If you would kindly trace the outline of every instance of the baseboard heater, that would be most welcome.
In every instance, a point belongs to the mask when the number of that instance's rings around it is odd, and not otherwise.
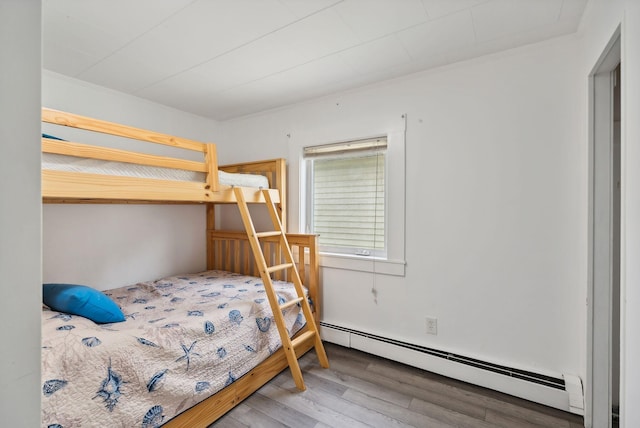
[[[324,322],[320,322],[323,338],[328,341],[392,359],[461,380],[498,390],[510,394],[575,413],[581,414],[583,410],[582,402],[583,400],[581,384],[576,388],[575,381],[580,382],[576,376],[555,377],[516,368],[505,366],[436,349],[417,345]],[[437,358],[421,365],[415,363],[421,354]],[[507,385],[514,379],[527,382],[532,387],[527,387]],[[510,379],[505,381],[498,380],[503,376]],[[450,366],[449,363],[456,363],[463,366]],[[548,388],[558,391],[553,394]],[[526,392],[527,389],[539,391]],[[496,378],[493,374],[502,375]]]
[[[404,342],[367,333],[321,322],[320,326],[330,328],[356,335],[369,338],[437,357],[508,376],[536,383],[561,390],[565,390],[565,381],[561,378],[557,378],[515,368],[500,365],[471,358],[464,356]]]

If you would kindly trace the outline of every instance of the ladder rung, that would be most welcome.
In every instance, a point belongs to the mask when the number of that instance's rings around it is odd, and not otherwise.
[[[308,330],[295,338],[292,341],[292,348],[295,350],[297,346],[298,346],[303,343],[307,340],[314,336],[316,332],[312,330]]]
[[[278,231],[270,231],[266,232],[257,232],[256,235],[257,238],[269,237],[274,236],[278,236],[282,235],[282,232]]]
[[[276,265],[269,267],[267,267],[267,272],[270,273],[282,270],[288,269],[293,267],[293,264],[291,263],[286,263],[284,264]]]
[[[281,310],[285,310],[285,309],[290,307],[301,302],[304,298],[303,297],[300,297],[290,300],[283,304],[279,306]]]

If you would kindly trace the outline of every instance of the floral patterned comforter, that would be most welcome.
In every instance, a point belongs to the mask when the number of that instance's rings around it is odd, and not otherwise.
[[[258,278],[218,271],[206,272],[168,278],[105,291],[122,309],[126,317],[126,322],[100,325],[82,317],[56,312],[44,307],[42,314],[42,415],[44,427],[141,427],[145,428],[158,427],[173,417],[230,384],[265,359],[281,345],[262,281]],[[289,331],[293,336],[304,324],[304,318],[298,306],[294,305],[284,312]],[[274,284],[281,302],[296,298],[295,291],[292,285],[277,280]]]

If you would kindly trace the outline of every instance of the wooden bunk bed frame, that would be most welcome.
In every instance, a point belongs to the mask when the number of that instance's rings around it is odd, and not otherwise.
[[[296,377],[291,360],[293,354],[296,359],[315,347],[321,365],[328,366],[317,328],[320,303],[317,236],[285,233],[286,217],[286,164],[284,159],[278,159],[218,166],[215,144],[204,143],[51,109],[42,108],[42,122],[198,152],[203,156],[204,161],[193,161],[174,157],[154,155],[87,144],[48,138],[42,135],[42,152],[46,153],[156,167],[169,168],[205,173],[203,182],[178,181],[42,169],[42,191],[43,203],[206,204],[207,268],[265,277],[265,264],[260,265],[254,245],[260,245],[264,256],[277,264],[284,254],[289,253],[290,270],[278,270],[271,275],[278,279],[292,280],[292,275],[305,284],[313,304],[312,327],[309,322],[297,336],[298,342],[285,353],[284,345],[262,363],[227,387],[173,418],[163,425],[167,427],[206,427],[223,415],[289,366]],[[215,204],[240,204],[239,198],[249,203],[271,203],[275,224],[280,223],[281,237],[271,231],[259,239],[251,236],[252,225],[245,231],[224,231],[215,229]],[[218,170],[235,173],[261,174],[267,177],[270,189],[241,188],[221,185],[218,180]]]

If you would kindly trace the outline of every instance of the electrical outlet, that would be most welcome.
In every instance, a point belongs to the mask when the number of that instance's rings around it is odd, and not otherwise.
[[[429,334],[437,335],[437,318],[426,317],[426,333]]]

